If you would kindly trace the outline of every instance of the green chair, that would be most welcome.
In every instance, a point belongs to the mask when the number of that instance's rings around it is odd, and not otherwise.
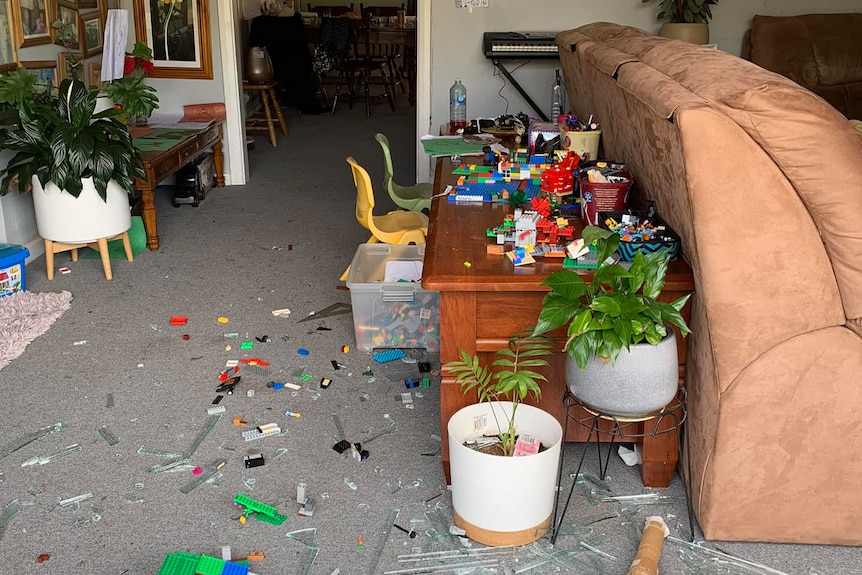
[[[430,183],[419,183],[412,186],[402,186],[395,183],[393,166],[388,139],[383,133],[377,133],[375,137],[383,151],[385,163],[385,169],[384,186],[392,200],[399,208],[411,211],[420,212],[426,209],[430,209],[434,186]]]

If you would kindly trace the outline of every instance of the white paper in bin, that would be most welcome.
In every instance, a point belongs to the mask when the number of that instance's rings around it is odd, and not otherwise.
[[[392,261],[387,261],[385,267],[384,280],[382,281],[389,283],[401,281],[413,282],[417,282],[421,281],[423,268],[423,262],[414,260],[394,260]]]

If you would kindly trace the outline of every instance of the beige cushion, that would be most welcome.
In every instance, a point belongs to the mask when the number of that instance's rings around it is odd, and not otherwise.
[[[830,257],[838,284],[846,317],[850,319],[862,318],[862,207],[862,141],[853,127],[830,105],[801,87],[765,84],[725,99],[727,111],[769,155],[787,177],[806,206],[818,229]],[[762,225],[769,226],[767,216]]]

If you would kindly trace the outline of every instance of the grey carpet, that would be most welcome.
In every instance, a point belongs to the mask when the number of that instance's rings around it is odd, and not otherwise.
[[[42,258],[27,266],[28,289],[37,292],[69,290],[75,297],[70,310],[0,373],[0,447],[58,421],[68,426],[0,459],[0,506],[17,500],[21,513],[10,521],[0,542],[0,573],[156,574],[166,553],[182,551],[220,556],[221,545],[230,545],[236,556],[262,549],[267,559],[251,568],[262,575],[303,573],[310,551],[284,534],[297,529],[316,528],[314,575],[369,573],[380,553],[378,573],[417,566],[396,561],[399,554],[445,550],[459,544],[441,533],[451,515],[437,449],[439,410],[435,379],[410,410],[393,398],[415,366],[405,363],[376,366],[369,354],[340,349],[354,342],[350,315],[298,323],[308,313],[351,298],[336,288],[338,278],[367,234],[353,219],[355,191],[345,157],[351,154],[368,169],[378,190],[379,212],[394,207],[380,191],[383,157],[372,135],[385,132],[392,143],[396,170],[404,184],[412,181],[415,138],[412,111],[402,99],[395,114],[379,104],[367,120],[360,105],[351,113],[344,105],[334,117],[288,115],[290,134],[274,150],[262,135],[251,153],[251,181],[247,186],[213,190],[199,208],[171,206],[168,192],[158,193],[160,251],[141,253],[134,262],[113,260],[114,281],[105,282],[99,260],[57,261],[73,270],[48,282]],[[496,572],[625,574],[636,545],[632,532],[649,514],[665,515],[674,532],[685,517],[684,493],[676,479],[664,505],[634,509],[635,519],[628,523],[617,504],[593,504],[577,494],[565,521],[566,530],[598,520],[590,534],[560,536],[553,562],[537,561],[544,546],[509,557]],[[228,358],[258,356],[270,363],[271,376],[245,374],[235,394],[221,401],[227,411],[191,459],[199,467],[226,458],[215,485],[203,485],[185,496],[179,489],[195,478],[189,471],[153,475],[145,470],[166,460],[137,454],[139,447],[182,452],[189,449],[206,423],[220,371]],[[862,554],[854,548],[789,545],[718,544],[724,550],[796,575],[860,573]],[[232,500],[238,492],[276,506],[289,519],[280,527],[252,520],[242,526]],[[366,443],[370,458],[360,463],[334,452],[336,413],[350,441],[359,441],[395,420],[399,430]],[[286,434],[245,443],[231,420],[237,415],[252,424],[278,422]],[[638,471],[613,460],[609,472],[615,493],[641,493]],[[313,377],[303,390],[276,390],[266,387],[267,380],[287,380],[302,367]],[[303,481],[318,504],[313,518],[299,517],[294,490]],[[399,509],[399,524],[422,532],[415,540],[393,529],[384,549],[383,533],[392,509]],[[688,573],[674,545],[666,545],[661,573]],[[20,467],[29,458],[54,453],[76,443],[83,450],[47,464]],[[241,458],[250,451],[264,454],[266,466],[245,470]],[[52,508],[55,501],[89,493],[94,497],[77,505]],[[238,343],[265,335],[273,341],[240,352]],[[581,539],[617,558],[615,562],[583,550]],[[96,431],[102,425],[120,441],[111,447]],[[567,473],[573,470],[577,446],[568,446]],[[189,316],[187,326],[169,326],[173,315]],[[326,391],[313,389],[322,376],[334,381]],[[272,310],[291,308],[290,317],[273,317]],[[302,413],[299,419],[283,417],[285,410]],[[35,563],[40,553],[50,553],[47,563]],[[334,371],[332,359],[348,367]],[[587,470],[595,473],[595,461],[589,458]],[[439,514],[445,525],[431,524]],[[224,339],[236,331],[240,340]],[[375,377],[362,375],[370,367]]]

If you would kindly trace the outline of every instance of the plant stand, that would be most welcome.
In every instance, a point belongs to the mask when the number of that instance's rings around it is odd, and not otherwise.
[[[551,540],[554,545],[577,483],[577,478],[582,468],[586,453],[594,436],[599,462],[599,478],[605,478],[615,443],[634,441],[643,438],[672,433],[676,435],[680,465],[685,461],[685,472],[677,468],[683,482],[692,541],[694,537],[694,516],[690,499],[691,495],[687,478],[691,476],[689,447],[687,436],[682,438],[682,428],[687,416],[687,394],[684,387],[680,387],[675,400],[668,406],[657,412],[636,418],[627,418],[596,411],[585,405],[567,389],[564,395],[563,402],[565,417],[563,437],[567,437],[567,430],[570,419],[579,425],[589,428],[587,439],[582,445],[581,455],[570,490],[558,518],[560,489],[562,484],[564,449],[560,449],[560,459],[557,482],[558,492],[555,502],[552,523],[553,536]],[[607,451],[603,462],[600,438],[602,434],[611,438],[607,442]],[[589,414],[582,417],[577,416],[580,407]]]

